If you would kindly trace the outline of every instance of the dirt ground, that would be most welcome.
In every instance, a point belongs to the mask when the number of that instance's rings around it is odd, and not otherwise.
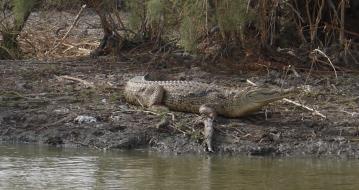
[[[197,114],[173,112],[173,116],[156,114],[126,103],[123,97],[123,87],[126,81],[134,76],[144,74],[144,64],[140,62],[127,61],[115,61],[110,58],[93,59],[85,58],[80,60],[48,62],[24,61],[0,61],[1,75],[0,90],[0,135],[2,142],[43,143],[54,145],[78,145],[99,148],[139,148],[148,147],[155,151],[179,153],[204,153],[202,127]],[[284,81],[280,81],[280,73],[274,70],[262,75],[255,74],[241,75],[213,73],[189,61],[174,64],[169,57],[169,63],[156,68],[154,73],[165,73],[166,79],[181,80],[192,80],[238,87],[248,85],[245,81],[249,79],[257,84],[270,83],[282,83],[286,86],[300,85],[305,84],[310,87],[310,91],[291,98],[318,111],[328,118],[323,118],[297,106],[282,101],[272,104],[266,108],[266,113],[262,112],[243,118],[235,119],[217,118],[213,145],[216,153],[223,154],[278,155],[288,156],[298,155],[359,157],[359,130],[358,113],[359,89],[358,76],[345,74],[336,79],[331,76],[309,77],[305,75],[298,77],[290,73]],[[80,80],[71,80],[70,76]]]
[[[338,72],[337,79],[333,72],[283,71],[279,69],[266,69],[254,72],[243,70],[245,63],[231,64],[206,64],[199,58],[177,53],[154,55],[149,52],[140,53],[126,52],[118,58],[104,57],[93,59],[76,53],[76,49],[82,51],[92,49],[95,45],[82,49],[66,44],[61,51],[67,50],[78,57],[59,59],[55,61],[37,61],[33,60],[17,61],[0,60],[0,140],[4,142],[25,143],[43,143],[58,146],[87,146],[100,149],[119,148],[125,149],[148,148],[153,151],[166,152],[178,154],[189,153],[205,154],[202,131],[203,127],[197,114],[174,112],[167,114],[158,114],[126,103],[123,96],[123,88],[126,81],[135,76],[150,73],[162,80],[192,80],[233,87],[249,86],[247,79],[259,85],[268,84],[286,87],[301,86],[305,85],[307,90],[289,99],[314,109],[325,116],[325,119],[314,112],[284,101],[279,101],[248,117],[233,119],[219,117],[215,122],[214,143],[215,154],[230,154],[300,156],[359,158],[359,77],[356,73]],[[86,36],[93,43],[100,38],[99,28],[94,29],[80,27],[80,32],[87,31]],[[41,24],[35,22],[37,17],[35,13],[33,24],[40,28]],[[93,30],[96,37],[90,38],[88,34]],[[31,30],[25,34],[32,35]],[[78,42],[86,45],[90,43]],[[42,56],[46,53],[38,53]]]

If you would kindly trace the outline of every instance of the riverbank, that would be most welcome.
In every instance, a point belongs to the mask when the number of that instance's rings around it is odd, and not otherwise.
[[[192,80],[234,87],[248,86],[247,79],[260,85],[268,83],[274,85],[287,87],[303,85],[307,85],[309,90],[290,99],[315,109],[327,117],[325,118],[292,104],[281,101],[272,104],[264,109],[265,111],[243,118],[234,119],[218,118],[215,124],[214,146],[215,154],[234,154],[290,156],[341,157],[359,158],[359,131],[358,110],[359,78],[356,74],[338,73],[338,79],[331,73],[326,74],[289,72],[284,76],[281,71],[274,70],[251,72],[235,71],[232,66],[226,69],[224,64],[212,67],[221,67],[221,73],[214,72],[211,66],[202,64],[192,58],[179,55],[169,55],[161,62],[145,61],[150,60],[149,54],[132,59],[121,57],[116,59],[104,57],[96,59],[84,58],[56,61],[0,61],[1,78],[0,83],[0,140],[5,142],[50,144],[56,146],[83,146],[101,149],[119,148],[124,149],[147,148],[153,151],[181,154],[188,153],[205,154],[203,141],[202,128],[198,115],[189,113],[172,112],[168,114],[157,114],[126,103],[123,97],[123,88],[126,81],[134,76],[149,73],[164,80]]]

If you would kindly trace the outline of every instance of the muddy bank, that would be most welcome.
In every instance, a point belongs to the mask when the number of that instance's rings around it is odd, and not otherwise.
[[[294,105],[279,101],[263,109],[264,111],[244,118],[236,119],[218,118],[215,124],[214,147],[216,154],[237,154],[294,156],[309,155],[319,157],[359,157],[359,123],[358,119],[359,87],[358,76],[351,74],[340,74],[336,80],[332,74],[324,75],[301,73],[297,76],[290,71],[285,78],[280,72],[275,70],[252,74],[215,73],[195,61],[184,61],[177,62],[168,57],[168,64],[149,65],[135,60],[115,60],[111,58],[87,59],[80,60],[43,62],[33,61],[0,61],[0,139],[4,142],[29,143],[42,143],[58,146],[87,146],[100,149],[117,148],[130,149],[147,147],[153,151],[177,153],[196,153],[205,154],[203,141],[202,126],[198,115],[188,113],[172,112],[168,114],[158,114],[147,111],[140,107],[129,105],[125,102],[122,92],[124,83],[131,77],[149,72],[163,79],[192,80],[236,87],[247,86],[246,78],[258,84],[269,84],[287,87],[307,84],[311,92],[304,92],[291,99],[315,109],[326,116],[326,119]]]

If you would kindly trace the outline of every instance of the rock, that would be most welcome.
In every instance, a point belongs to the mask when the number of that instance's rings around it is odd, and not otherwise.
[[[65,114],[69,113],[70,110],[67,108],[58,108],[60,109],[55,109],[53,112],[57,114]]]
[[[107,101],[106,99],[102,99],[101,101],[104,105],[105,103],[106,105]]]
[[[119,123],[121,120],[121,116],[115,115],[111,115],[110,117],[110,121],[114,122],[115,123]]]
[[[97,119],[95,117],[82,115],[81,116],[77,116],[74,120],[74,122],[81,124],[96,123],[97,121]]]

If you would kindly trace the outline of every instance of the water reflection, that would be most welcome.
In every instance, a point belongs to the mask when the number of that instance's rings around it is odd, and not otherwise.
[[[101,152],[85,149],[66,149],[32,146],[18,146],[0,145],[0,189],[123,189],[183,189],[187,190],[194,189],[206,190],[215,189],[246,189],[250,190],[263,189],[294,189],[359,189],[359,160],[346,161],[340,160],[288,159],[219,157],[179,156],[167,156],[148,153],[144,151],[124,152],[119,151]]]

